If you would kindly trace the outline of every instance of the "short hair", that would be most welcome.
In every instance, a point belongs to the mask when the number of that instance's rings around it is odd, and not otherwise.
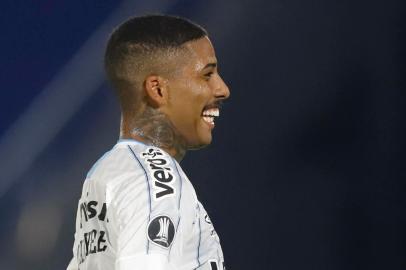
[[[142,83],[134,81],[136,79],[134,75],[139,74],[149,69],[160,68],[165,65],[164,55],[177,50],[187,42],[199,39],[207,36],[207,31],[200,26],[186,19],[178,17],[166,15],[149,15],[130,18],[113,31],[107,44],[105,55],[105,68],[108,76],[123,106],[123,98],[128,101],[128,95],[132,95],[128,89],[136,87],[134,83]]]

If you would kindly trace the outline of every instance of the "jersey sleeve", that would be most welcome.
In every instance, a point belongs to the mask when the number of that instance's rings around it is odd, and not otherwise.
[[[116,244],[116,270],[139,269],[150,269],[146,268],[167,270],[171,269],[171,250],[176,246],[181,245],[181,236],[178,229],[181,217],[180,208],[180,201],[182,186],[182,181],[174,161],[170,156],[158,148],[152,147],[146,149],[142,152],[137,152],[129,147],[130,154],[134,160],[134,167],[137,173],[123,181],[111,191],[111,209],[113,213],[111,217],[115,219],[117,239]],[[152,260],[161,266],[151,264]]]
[[[151,253],[149,254],[140,254],[130,257],[122,258],[116,262],[115,269],[124,270],[132,270],[136,269],[149,270],[178,270],[168,261],[166,256],[158,253]]]

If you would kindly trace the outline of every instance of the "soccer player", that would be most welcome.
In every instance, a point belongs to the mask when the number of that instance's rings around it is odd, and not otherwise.
[[[178,163],[189,149],[198,149],[211,143],[215,120],[219,115],[221,102],[229,97],[229,90],[218,73],[215,52],[206,31],[201,27],[183,18],[163,15],[151,15],[131,18],[116,29],[109,39],[105,55],[106,71],[120,102],[122,114],[120,139],[114,147],[96,162],[86,177],[78,206],[73,254],[68,270],[99,270],[103,269],[132,270],[219,270],[224,269],[224,259],[219,239],[207,213],[195,194],[195,190]]]

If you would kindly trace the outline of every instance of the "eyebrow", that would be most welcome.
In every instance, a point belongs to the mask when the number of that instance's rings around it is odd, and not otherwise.
[[[208,63],[202,70],[206,69],[210,67],[213,68],[217,67],[217,63]]]

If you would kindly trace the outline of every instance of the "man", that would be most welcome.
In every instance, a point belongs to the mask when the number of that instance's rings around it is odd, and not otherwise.
[[[208,215],[196,196],[193,186],[178,164],[187,150],[201,148],[211,143],[215,117],[219,116],[219,103],[229,97],[229,90],[217,72],[217,62],[214,50],[205,30],[190,21],[176,17],[159,15],[132,18],[118,27],[111,36],[106,49],[105,64],[108,76],[117,94],[122,110],[120,141],[96,163],[87,175],[78,207],[73,258],[67,269],[94,270],[98,269],[137,270],[178,270],[182,269],[219,270],[224,268],[224,259],[219,240]]]

